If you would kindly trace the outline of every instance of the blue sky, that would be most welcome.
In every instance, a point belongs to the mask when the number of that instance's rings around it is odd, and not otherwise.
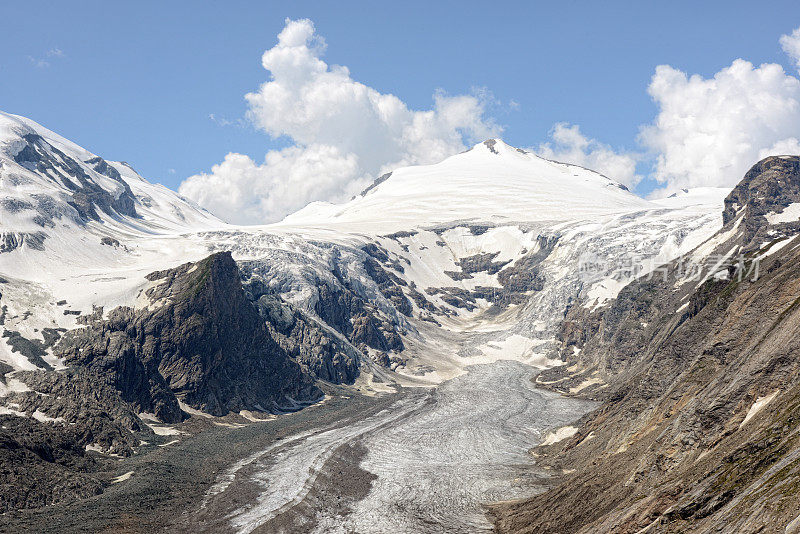
[[[621,152],[645,152],[636,139],[641,126],[651,122],[660,110],[646,90],[657,65],[667,64],[683,72],[709,78],[739,57],[756,64],[778,63],[789,73],[797,74],[791,58],[782,51],[777,39],[800,25],[800,5],[795,1],[733,2],[429,2],[133,2],[4,2],[0,7],[0,109],[31,118],[108,159],[127,160],[146,178],[176,188],[186,176],[209,171],[232,151],[262,162],[267,151],[293,145],[287,136],[275,139],[243,119],[249,107],[243,95],[256,90],[269,76],[260,63],[261,53],[274,46],[286,19],[310,18],[328,46],[321,58],[329,64],[347,65],[352,78],[380,92],[396,95],[412,110],[430,110],[437,88],[450,95],[473,94],[479,87],[492,92],[484,113],[503,128],[502,138],[516,146],[535,146],[548,140],[548,133],[559,121],[579,125],[581,133]],[[653,189],[651,157],[638,156],[638,174],[644,178],[636,190],[644,195]]]

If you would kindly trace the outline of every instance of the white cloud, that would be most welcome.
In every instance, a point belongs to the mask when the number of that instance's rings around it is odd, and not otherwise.
[[[228,127],[232,126],[236,127],[243,128],[250,124],[243,118],[238,118],[231,120],[225,117],[219,116],[211,112],[208,116],[209,120],[222,127]]]
[[[261,223],[277,220],[314,200],[336,201],[345,198],[383,172],[402,165],[433,163],[465,149],[465,143],[498,135],[501,129],[485,115],[486,98],[480,94],[451,96],[440,91],[435,93],[432,110],[412,111],[396,96],[382,93],[353,79],[347,67],[327,64],[321,58],[327,44],[317,33],[311,20],[287,20],[276,45],[262,55],[262,65],[270,74],[270,79],[255,92],[245,95],[249,106],[248,118],[259,128],[273,137],[289,137],[296,145],[280,152],[270,151],[261,166],[242,154],[230,154],[208,174],[194,175],[181,184],[179,191],[225,219],[242,223]]]
[[[796,152],[800,129],[800,80],[786,73],[778,64],[764,64],[758,67],[739,58],[710,78],[694,75],[690,77],[680,70],[664,65],[658,67],[647,90],[660,109],[653,123],[642,127],[639,141],[656,156],[653,177],[666,186],[658,193],[665,193],[683,187],[712,186],[734,186],[753,164],[765,155],[779,151]]]
[[[356,155],[342,154],[336,147],[315,144],[307,147],[291,147],[278,151],[274,150],[267,153],[264,163],[259,165],[246,155],[229,153],[221,163],[212,167],[211,173],[197,175],[187,178],[179,188],[180,194],[194,200],[226,221],[244,224],[263,223],[277,220],[314,200],[322,198],[335,202],[345,200],[353,190],[366,186],[370,179],[360,176]]]
[[[759,160],[773,155],[800,155],[800,142],[797,138],[791,137],[777,142],[768,148],[760,149],[758,157]]]
[[[800,28],[796,28],[790,35],[781,35],[780,42],[781,46],[785,53],[794,61],[798,68],[800,68]]]
[[[57,58],[55,59],[67,57],[61,49],[57,48],[52,48],[46,52],[42,58],[36,58],[32,56],[28,56],[28,60],[37,68],[46,68],[51,66],[51,62],[47,59]]]
[[[582,166],[596,171],[629,187],[633,187],[642,179],[636,172],[637,155],[631,153],[618,153],[609,146],[584,136],[577,125],[570,125],[566,123],[557,123],[550,133],[551,141],[543,144],[533,151],[546,158]]]

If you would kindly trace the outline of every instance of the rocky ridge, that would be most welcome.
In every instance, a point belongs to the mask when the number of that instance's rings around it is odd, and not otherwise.
[[[217,253],[201,261],[148,275],[151,284],[140,297],[145,302],[138,308],[121,307],[111,311],[106,320],[101,317],[89,321],[87,327],[69,332],[55,348],[55,352],[68,364],[90,369],[108,380],[122,393],[122,397],[142,412],[152,413],[162,422],[179,422],[184,417],[177,402],[216,416],[243,410],[269,411],[291,409],[299,402],[315,401],[321,394],[312,381],[271,337],[264,323],[242,288],[238,268],[229,253]]]
[[[600,408],[584,417],[567,438],[553,440],[534,451],[542,463],[571,473],[559,487],[528,501],[497,505],[492,510],[499,532],[794,532],[800,522],[800,367],[798,333],[800,322],[800,257],[797,223],[776,221],[769,213],[781,213],[796,200],[800,157],[772,157],[757,163],[725,201],[725,226],[699,248],[661,268],[658,276],[642,278],[625,287],[611,304],[595,310],[573,305],[561,326],[562,356],[568,365],[543,372],[536,383],[565,393],[604,401]],[[686,268],[702,264],[697,273]]]

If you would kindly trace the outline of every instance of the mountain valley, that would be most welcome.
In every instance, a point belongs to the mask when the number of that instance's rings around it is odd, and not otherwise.
[[[27,119],[0,112],[0,472],[0,530],[72,531],[89,524],[89,530],[219,532],[578,532],[723,531],[732,524],[741,532],[800,532],[797,330],[800,157],[770,157],[757,163],[735,189],[692,188],[661,200],[644,200],[613,180],[583,167],[552,161],[492,138],[437,164],[394,169],[344,204],[313,203],[277,223],[255,227],[228,224],[163,186],[148,183],[126,163],[107,161]]]

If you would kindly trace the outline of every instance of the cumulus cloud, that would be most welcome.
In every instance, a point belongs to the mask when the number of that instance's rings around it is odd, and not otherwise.
[[[786,73],[778,64],[764,64],[758,67],[739,58],[709,79],[696,75],[690,76],[672,66],[658,66],[647,90],[660,109],[655,120],[641,129],[640,141],[655,157],[653,177],[665,186],[659,193],[667,193],[680,187],[713,186],[734,186],[756,161],[767,155],[779,153],[797,153],[797,140],[800,136],[800,80]]]
[[[796,28],[790,35],[781,35],[780,42],[781,46],[785,53],[794,61],[798,68],[800,68],[800,28]]]
[[[291,147],[278,151],[267,152],[264,163],[259,165],[246,155],[229,153],[223,162],[212,167],[211,173],[192,176],[181,184],[179,192],[227,221],[245,224],[271,222],[313,201],[322,198],[338,201],[345,200],[353,187],[365,187],[367,178],[358,179],[359,169],[356,156],[352,154],[342,154],[336,147],[315,144],[308,147]]]
[[[232,153],[208,173],[192,176],[181,184],[179,191],[225,219],[236,223],[259,223],[275,221],[315,200],[341,201],[357,191],[376,176],[398,166],[433,163],[465,149],[465,144],[498,135],[501,129],[485,115],[487,100],[482,94],[450,96],[439,90],[433,95],[433,108],[423,111],[412,110],[396,96],[382,93],[353,79],[347,67],[328,64],[321,59],[327,45],[310,20],[287,20],[276,45],[262,55],[262,64],[271,76],[257,91],[245,95],[249,107],[248,118],[254,125],[274,138],[287,137],[294,143],[289,149],[268,152],[263,163],[257,164],[248,156]]]
[[[637,156],[633,153],[617,152],[609,146],[594,139],[589,139],[580,131],[579,126],[565,123],[557,123],[550,132],[551,141],[542,144],[533,151],[546,158],[582,166],[596,171],[629,187],[633,187],[643,178],[636,173]]]

